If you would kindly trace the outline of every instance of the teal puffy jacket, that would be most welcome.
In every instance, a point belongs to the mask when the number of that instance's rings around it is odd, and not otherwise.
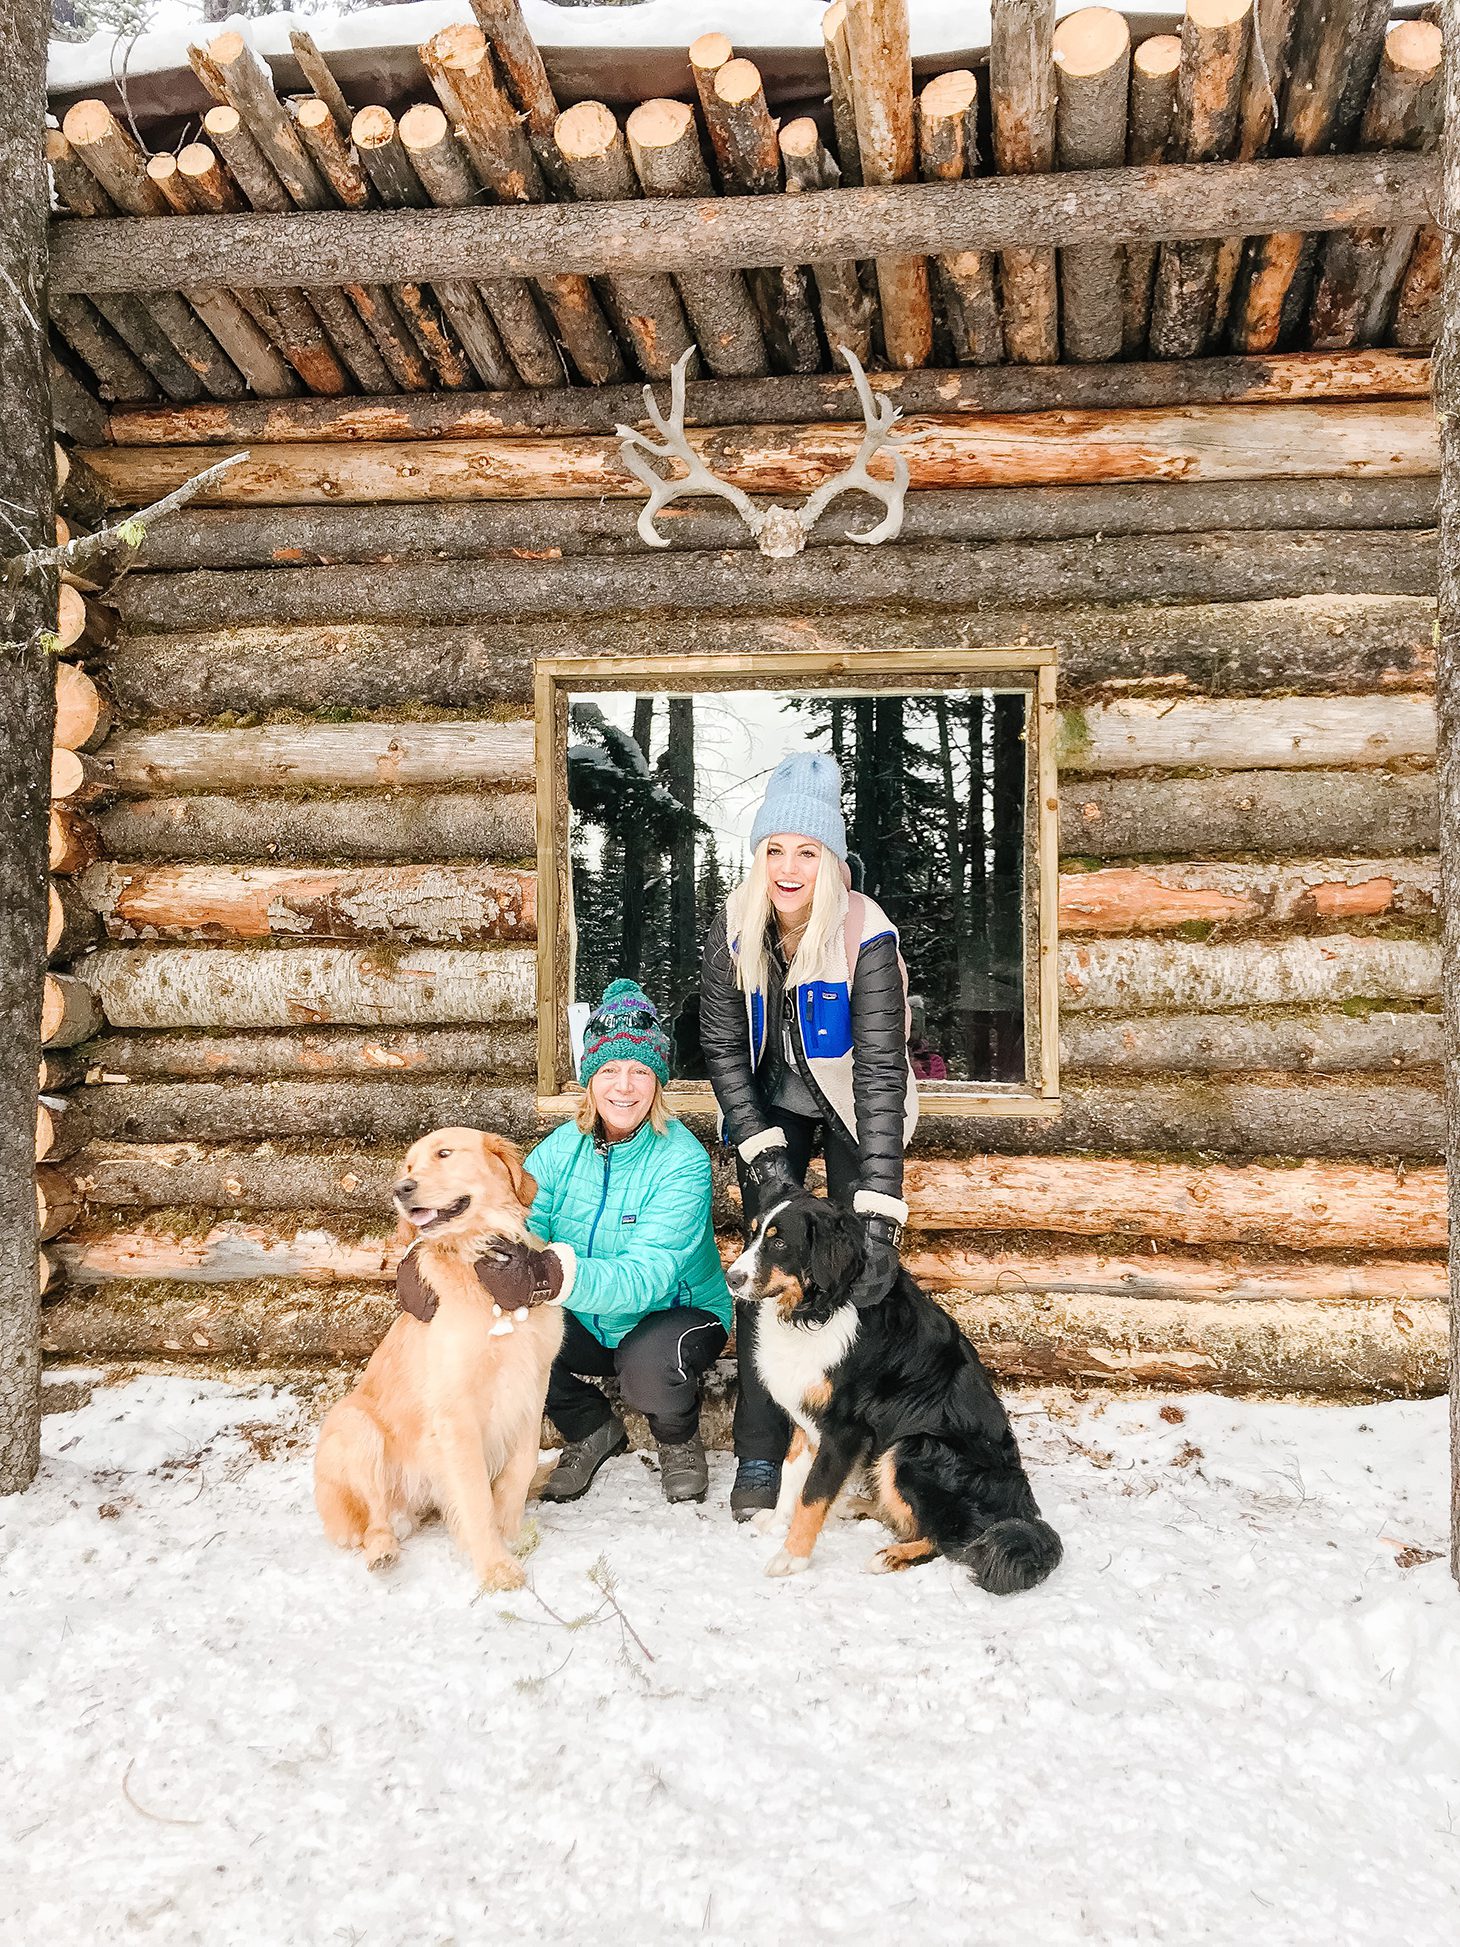
[[[686,1306],[702,1307],[730,1329],[732,1306],[713,1232],[711,1165],[702,1145],[681,1123],[672,1120],[661,1138],[647,1121],[632,1138],[602,1149],[571,1121],[559,1126],[527,1156],[526,1166],[539,1188],[529,1216],[529,1228],[546,1242],[567,1242],[577,1254],[577,1274],[566,1306],[603,1345],[612,1348],[644,1317],[652,1312]]]

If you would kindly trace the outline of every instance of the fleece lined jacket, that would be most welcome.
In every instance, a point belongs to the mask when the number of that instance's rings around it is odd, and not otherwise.
[[[646,1314],[691,1305],[712,1313],[729,1330],[733,1310],[713,1232],[711,1163],[702,1146],[682,1124],[672,1120],[661,1138],[647,1122],[627,1141],[604,1147],[565,1121],[529,1154],[525,1165],[539,1187],[529,1215],[529,1229],[546,1242],[568,1243],[576,1254],[576,1276],[566,1306],[603,1345],[613,1349]]]

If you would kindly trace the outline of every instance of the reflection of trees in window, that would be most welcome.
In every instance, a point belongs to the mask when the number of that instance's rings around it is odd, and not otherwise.
[[[569,711],[573,741],[567,752],[569,803],[574,816],[572,871],[577,943],[577,998],[594,1000],[613,977],[637,978],[670,1017],[697,986],[702,906],[711,898],[725,898],[717,853],[708,844],[697,883],[696,837],[706,829],[695,813],[694,699],[686,697],[635,699],[631,731],[616,727],[596,704],[576,700]],[[653,745],[662,722],[667,734],[656,758]]]

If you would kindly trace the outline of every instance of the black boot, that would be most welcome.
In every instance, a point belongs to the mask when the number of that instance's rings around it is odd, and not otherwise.
[[[735,1520],[740,1523],[748,1522],[757,1512],[775,1509],[779,1495],[781,1479],[781,1464],[764,1460],[741,1460],[738,1464],[736,1478],[731,1490],[730,1507]]]

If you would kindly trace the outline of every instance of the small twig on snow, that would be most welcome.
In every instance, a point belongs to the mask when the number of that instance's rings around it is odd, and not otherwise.
[[[136,1762],[135,1756],[129,1760],[123,1776],[121,1787],[123,1795],[135,1811],[149,1820],[167,1825],[194,1827],[204,1823],[201,1819],[177,1818],[156,1813],[141,1805],[133,1795],[129,1786],[129,1779]]]
[[[657,1660],[629,1621],[617,1598],[616,1591],[616,1581],[605,1559],[601,1556],[589,1573],[589,1579],[600,1591],[618,1617],[623,1628],[632,1639],[647,1662],[652,1663]]]

